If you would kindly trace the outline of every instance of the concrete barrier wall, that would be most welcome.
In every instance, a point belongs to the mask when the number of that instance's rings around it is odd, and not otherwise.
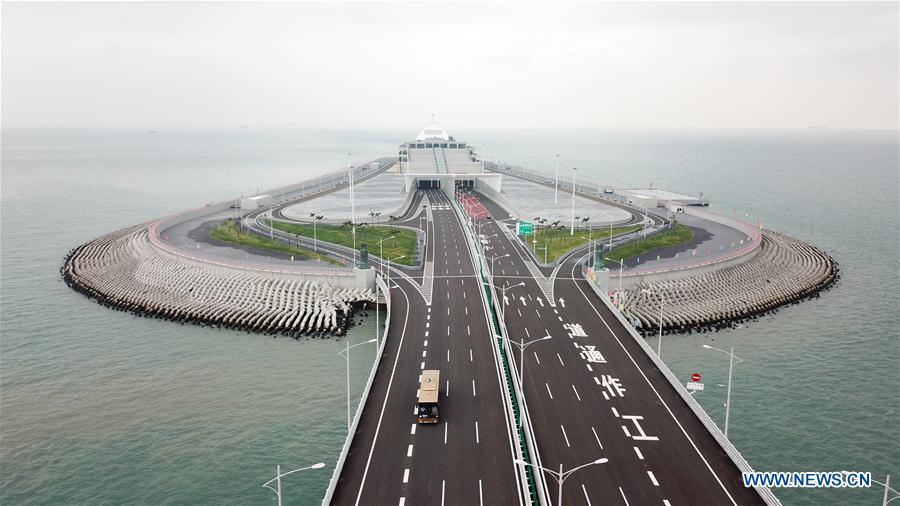
[[[753,472],[753,468],[724,434],[664,362],[660,359],[646,342],[626,320],[622,314],[613,306],[601,288],[585,277],[594,292],[628,332],[630,336],[641,348],[659,370],[702,423],[709,433],[734,463],[741,472]],[[769,488],[762,487],[754,487],[767,504],[777,506],[781,504]]]
[[[381,276],[376,276],[376,284],[385,298],[387,309],[385,320],[385,325],[378,351],[378,360],[374,361],[361,397],[351,424],[350,430],[346,438],[338,457],[333,474],[322,502],[323,506],[329,505],[333,497],[339,479],[362,415],[366,403],[371,390],[374,379],[383,356],[391,320],[391,293]]]

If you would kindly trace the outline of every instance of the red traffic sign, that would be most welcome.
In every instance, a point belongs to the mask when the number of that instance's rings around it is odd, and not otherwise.
[[[691,376],[691,380],[694,382],[699,382],[701,379],[701,375],[698,373],[693,373]]]

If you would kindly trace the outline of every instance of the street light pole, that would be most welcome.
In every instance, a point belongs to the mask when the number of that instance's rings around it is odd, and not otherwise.
[[[548,335],[541,338],[535,339],[524,344],[524,338],[520,337],[520,342],[518,343],[511,341],[508,337],[504,336],[506,343],[514,345],[518,347],[520,351],[520,367],[519,388],[524,399],[525,392],[524,389],[524,350],[530,345],[540,341],[551,339],[552,335]],[[519,426],[522,427],[522,415],[519,418]]]
[[[376,341],[376,339],[372,339],[350,346],[349,345],[349,336],[346,340],[347,347],[338,353],[340,356],[343,352],[346,363],[346,376],[347,398],[347,430],[349,435],[351,425],[350,408],[350,356],[349,351],[353,348],[365,344],[371,343]]]
[[[280,471],[280,465],[276,465],[276,477],[263,484],[262,487],[268,488],[276,493],[278,506],[282,506],[281,481],[282,477],[298,472],[309,469],[320,469],[326,466],[324,463],[318,463],[304,468],[302,468],[293,470],[282,474]],[[269,484],[273,482],[274,480],[277,488],[272,488]]]
[[[562,463],[559,472],[548,469],[525,461],[517,458],[513,463],[531,466],[549,473],[558,483],[558,497],[557,506],[562,506],[562,494],[564,481],[575,472],[587,466],[598,464],[603,464],[608,462],[608,458],[599,458],[597,460],[587,463],[564,472]]]
[[[620,259],[619,261],[620,265],[619,280],[619,294],[621,294],[622,290],[622,279],[624,264],[624,259]],[[603,258],[611,262],[615,262],[616,261],[606,257]]]
[[[556,154],[555,159],[556,160],[555,167],[554,195],[554,199],[555,207],[558,207],[558,193],[559,171],[559,154]]]
[[[572,180],[572,193],[571,212],[571,216],[570,235],[574,235],[575,217],[574,219],[575,205],[575,197],[576,193],[575,188],[575,179],[577,168],[573,167],[572,172],[573,177]]]
[[[733,351],[734,349],[732,345],[730,352],[725,351],[705,344],[701,346],[706,349],[717,351],[730,356],[729,364],[728,381],[727,385],[725,421],[724,426],[724,434],[727,438],[728,433],[730,409],[731,403],[730,404],[732,381],[732,374],[736,359],[738,364],[743,361],[743,360],[735,356]]]

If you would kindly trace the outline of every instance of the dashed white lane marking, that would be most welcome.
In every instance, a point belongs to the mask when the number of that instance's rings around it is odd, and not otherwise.
[[[400,497],[400,499],[398,505],[400,506],[404,506],[405,504],[405,497]]]
[[[562,366],[564,367],[565,365],[559,353],[558,352],[556,353],[559,361]]]
[[[422,357],[425,358],[427,354],[427,350],[423,350],[422,353]]]
[[[483,480],[479,479],[479,499],[480,505],[483,505],[483,498],[482,481]]]
[[[445,480],[442,480],[441,497],[441,504],[442,506],[444,505],[445,497]]]
[[[621,495],[622,495],[623,499],[625,502],[625,506],[629,506],[629,503],[626,496],[625,496],[624,492],[621,487],[618,487]]]
[[[595,439],[600,447],[601,451],[603,448],[603,446],[600,440],[594,427],[593,426],[591,427],[594,437],[595,435]]]
[[[420,366],[420,370],[424,370],[425,364],[425,362],[423,361]]]
[[[587,493],[587,491],[584,484],[581,485],[586,501],[588,506],[591,506],[591,503]]]
[[[447,329],[447,335],[450,336],[450,327],[448,324]]]
[[[426,329],[430,328],[430,322],[426,322]]]
[[[567,436],[565,429],[563,425],[560,425],[567,447],[571,447],[570,443]]]
[[[623,425],[621,426],[626,436],[630,438],[631,436],[630,432],[627,427]]]
[[[526,326],[525,330],[526,336],[529,337],[530,337],[530,334],[528,329]]]
[[[429,332],[427,329],[425,332],[425,337],[428,337],[429,336]]]
[[[590,364],[585,364],[589,372],[593,372],[593,370]]]
[[[473,353],[471,347],[469,350],[470,360],[470,362],[473,362]]]
[[[403,479],[403,483],[408,483],[409,479],[409,472],[410,472],[409,468],[407,468],[404,470]]]
[[[413,423],[411,426],[410,434],[413,435],[416,433],[416,429],[417,425],[416,423]]]
[[[671,506],[671,504],[668,499],[664,499],[663,502],[664,506]]]
[[[466,297],[466,293],[464,290],[462,293],[464,300]]]
[[[469,335],[470,337],[471,334],[469,325],[467,325],[467,335]]]
[[[474,397],[478,396],[476,394],[475,380],[473,378],[472,383],[472,389],[473,397]]]
[[[409,444],[408,446],[407,457],[411,457],[412,456],[413,448],[413,444]]]
[[[449,397],[449,380],[446,380],[445,386],[446,384],[445,392],[445,396]]]
[[[563,321],[563,318],[560,316],[558,316],[558,320],[561,321]]]
[[[659,486],[659,484],[653,472],[649,470],[648,469],[647,473],[650,479],[654,486]]]
[[[542,317],[541,316],[538,310],[536,309],[535,308],[536,315],[537,313],[538,318]]]
[[[445,425],[444,436],[444,442],[445,446],[447,444],[448,426],[448,422],[445,422],[444,425]]]
[[[427,347],[428,345],[428,340],[425,340],[424,342],[424,346]]]
[[[604,399],[608,401],[609,400],[609,396],[607,392],[605,391],[603,392],[602,392]]]
[[[475,430],[476,444],[480,444],[479,430],[477,421],[475,421]]]
[[[465,308],[464,306],[465,314],[468,315],[468,310],[467,305]]]
[[[540,365],[540,362],[537,354],[535,353],[537,352],[533,352],[535,359],[538,365]]]
[[[640,460],[644,460],[644,457],[638,447],[633,447],[634,450],[637,456]]]
[[[619,418],[620,416],[616,408],[615,407],[611,407],[612,412],[616,418]]]
[[[450,360],[450,351],[451,350],[447,349],[447,361],[449,364]]]
[[[549,395],[550,399],[552,400],[553,398],[552,393],[550,390],[549,386],[545,381],[545,386]]]
[[[522,315],[523,316],[520,309],[518,308],[517,307],[517,311],[521,319]]]
[[[579,402],[581,402],[581,400],[580,396],[577,391],[574,385],[575,384],[571,385],[574,392]]]
[[[430,315],[429,313],[426,317],[426,320],[430,320]]]
[[[602,387],[602,384],[598,378],[597,377],[593,377],[593,378],[597,385],[601,385]]]

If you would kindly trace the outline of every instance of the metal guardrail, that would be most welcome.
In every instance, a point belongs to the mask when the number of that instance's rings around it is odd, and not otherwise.
[[[477,234],[473,227],[468,221],[467,216],[454,197],[450,199],[459,218],[463,223],[471,253],[478,259],[479,275],[483,293],[486,298],[488,314],[495,339],[494,351],[499,354],[503,374],[506,384],[507,409],[511,411],[513,424],[518,420],[522,420],[521,427],[515,427],[518,441],[517,453],[527,462],[532,462],[531,453],[531,448],[536,447],[529,420],[522,406],[525,402],[520,402],[521,393],[518,389],[517,377],[507,353],[507,348],[504,344],[502,336],[507,334],[504,323],[497,316],[496,300],[494,296],[493,279],[485,274],[486,266],[483,254],[477,250],[482,246],[476,238]],[[530,502],[542,505],[546,504],[542,493],[543,489],[540,473],[535,473],[532,466],[520,466],[528,487]]]
[[[390,326],[391,312],[391,296],[390,291],[381,276],[376,276],[376,283],[384,295],[387,308],[384,322],[385,326],[378,352],[378,360],[374,361],[361,397],[359,402],[349,431],[337,460],[333,474],[322,502],[322,506],[327,506],[332,500],[339,479],[353,440],[373,383],[375,376],[383,355]]]
[[[656,354],[647,343],[626,320],[619,310],[614,307],[598,286],[585,276],[588,283],[598,297],[615,316],[620,324],[627,330],[629,334],[660,371],[701,422],[714,439],[725,452],[741,472],[753,472],[753,469],[729,439],[723,434],[719,428],[663,361]],[[759,486],[755,488],[765,502],[772,506],[781,506],[780,502],[769,488]],[[585,273],[582,268],[582,277]]]

